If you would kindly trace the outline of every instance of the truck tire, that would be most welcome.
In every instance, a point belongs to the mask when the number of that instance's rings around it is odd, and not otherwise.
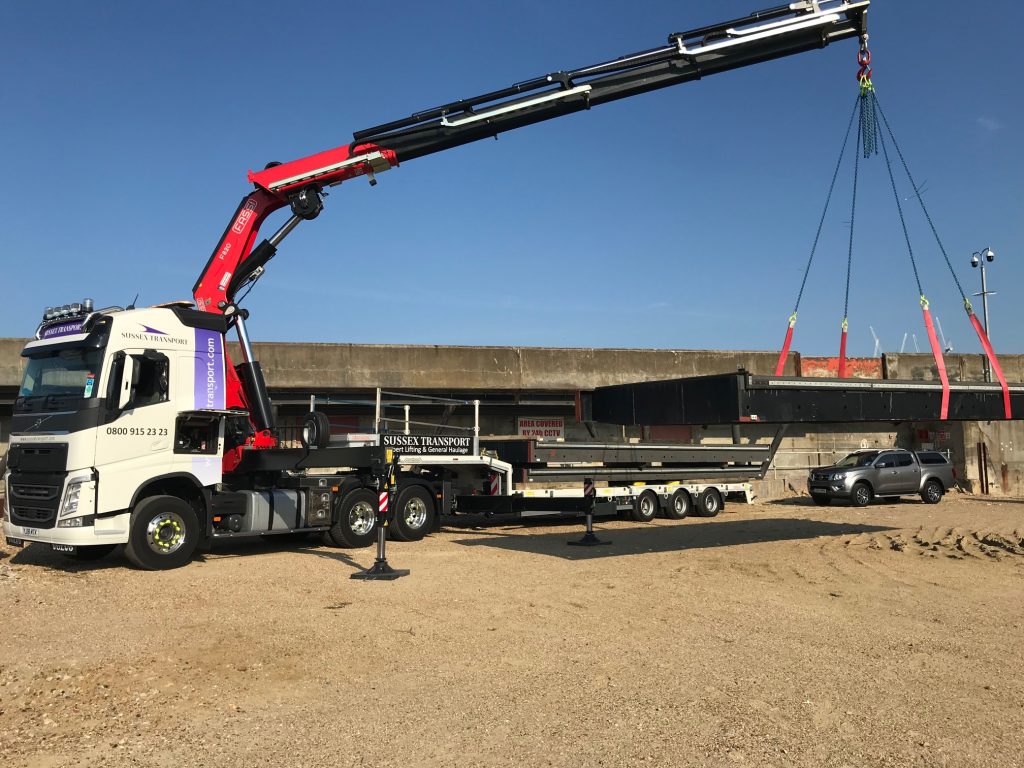
[[[659,503],[657,495],[651,490],[645,490],[635,499],[633,508],[630,514],[631,518],[638,522],[650,522],[657,516],[659,509]]]
[[[328,446],[330,439],[330,423],[328,417],[323,412],[313,411],[305,416],[300,434],[300,442],[305,449],[315,448],[320,449]]]
[[[678,488],[672,495],[665,511],[665,515],[668,519],[681,520],[687,517],[693,511],[693,503],[691,495],[683,488]]]
[[[858,482],[853,487],[851,493],[851,502],[854,507],[866,507],[872,500],[873,496],[873,492],[870,486],[865,482]]]
[[[98,560],[109,554],[118,546],[114,544],[105,544],[103,545],[95,545],[81,546],[77,547],[75,552],[69,553],[65,553],[67,557],[76,560],[85,562]]]
[[[369,546],[375,541],[378,498],[374,492],[365,488],[359,488],[351,491],[336,501],[334,521],[328,535],[331,542],[337,547],[354,548],[361,548]]]
[[[190,561],[198,543],[200,531],[196,513],[187,502],[174,496],[158,495],[143,499],[135,507],[131,515],[129,539],[125,547],[125,556],[136,566],[145,570],[166,570],[181,567]]]
[[[409,542],[421,540],[433,527],[435,516],[435,504],[431,493],[424,486],[412,485],[400,490],[394,513],[394,517],[389,526],[389,535],[393,540]]]
[[[713,487],[707,487],[700,493],[697,503],[697,511],[699,516],[706,517],[716,517],[724,506],[721,494],[717,488]]]
[[[922,500],[928,504],[936,504],[940,502],[943,496],[944,492],[942,485],[937,481],[932,479],[925,482],[920,495]]]

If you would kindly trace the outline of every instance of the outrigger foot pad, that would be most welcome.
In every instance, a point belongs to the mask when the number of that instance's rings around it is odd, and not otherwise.
[[[358,580],[394,580],[410,574],[410,569],[394,569],[388,564],[386,560],[376,560],[373,566],[365,570],[351,574],[350,578]]]
[[[574,546],[586,546],[609,545],[613,542],[598,539],[596,535],[591,531],[587,531],[580,540],[567,542],[567,545]]]

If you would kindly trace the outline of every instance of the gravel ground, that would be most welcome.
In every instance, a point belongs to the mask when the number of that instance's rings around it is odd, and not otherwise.
[[[949,497],[936,507],[917,502],[816,508],[804,500],[733,506],[714,520],[599,523],[599,534],[614,544],[590,549],[565,546],[582,532],[576,525],[509,525],[460,520],[420,543],[390,545],[390,562],[413,573],[397,582],[355,582],[348,575],[373,561],[374,550],[347,551],[260,541],[223,547],[182,569],[158,574],[132,570],[119,552],[96,564],[74,564],[38,545],[20,551],[0,545],[0,763],[4,766],[674,766],[1024,766],[1024,502]]]

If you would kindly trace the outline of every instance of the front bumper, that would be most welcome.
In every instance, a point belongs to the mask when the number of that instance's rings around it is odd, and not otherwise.
[[[848,479],[844,480],[809,480],[807,484],[808,491],[812,497],[826,498],[850,498],[852,494],[852,490],[853,482]]]
[[[56,527],[49,529],[41,529],[13,524],[7,518],[3,522],[3,533],[9,544],[16,546],[34,542],[45,543],[53,545],[74,547],[124,543],[127,541],[127,522],[122,523],[116,518],[108,518],[75,528]]]

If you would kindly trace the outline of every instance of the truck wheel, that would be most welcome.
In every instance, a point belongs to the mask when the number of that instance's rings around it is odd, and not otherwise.
[[[645,490],[636,498],[631,513],[631,518],[638,522],[651,522],[656,516],[659,509],[659,504],[657,495],[652,490]]]
[[[923,487],[920,495],[923,501],[928,504],[936,504],[940,502],[944,493],[942,486],[937,480],[928,480]]]
[[[66,554],[69,558],[81,561],[95,561],[100,559],[111,553],[117,546],[113,544],[106,544],[104,545],[97,545],[81,546],[77,547],[75,552]]]
[[[679,488],[673,494],[665,511],[666,518],[677,520],[682,520],[692,511],[693,505],[692,498],[689,493],[683,488]]]
[[[858,507],[865,507],[870,503],[873,497],[873,493],[869,485],[863,482],[858,482],[853,487],[851,495],[851,501],[853,506]]]
[[[306,415],[300,434],[300,442],[305,449],[315,448],[320,449],[328,446],[330,439],[330,423],[328,417],[323,412],[313,411]]]
[[[131,516],[129,539],[125,548],[125,555],[134,565],[145,570],[163,570],[181,567],[190,561],[199,539],[199,525],[195,512],[188,503],[177,497],[162,495],[145,498],[136,505]]]
[[[698,514],[703,517],[715,517],[721,510],[724,506],[721,494],[716,487],[707,487],[699,495],[697,504]]]
[[[435,507],[433,497],[425,487],[412,485],[402,490],[399,494],[393,520],[389,526],[389,536],[398,541],[420,541],[432,527],[435,516]]]
[[[335,519],[329,532],[329,538],[336,547],[359,548],[370,546],[375,541],[378,497],[372,490],[361,488],[350,492],[336,502]]]

